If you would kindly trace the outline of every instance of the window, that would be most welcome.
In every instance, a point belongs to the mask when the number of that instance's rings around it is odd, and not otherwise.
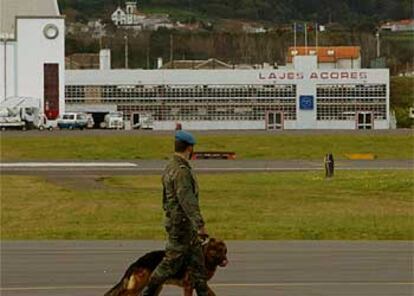
[[[233,120],[241,121],[264,120],[268,110],[284,112],[284,120],[296,120],[296,85],[164,85],[131,85],[79,86],[65,86],[66,104],[90,104],[97,103],[118,104],[118,111],[124,112],[125,118],[129,118],[133,113],[143,113],[152,114],[155,120],[161,121],[212,120],[228,121]]]
[[[387,119],[387,87],[385,84],[379,85],[374,84],[360,85],[350,85],[345,84],[341,85],[317,85],[317,120],[354,120],[357,113],[361,111],[372,112],[375,120],[383,120]]]

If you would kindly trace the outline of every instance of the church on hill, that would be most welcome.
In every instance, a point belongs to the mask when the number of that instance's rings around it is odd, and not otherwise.
[[[120,26],[141,26],[146,16],[138,11],[137,6],[137,2],[135,1],[126,1],[125,4],[125,9],[124,9],[119,6],[118,7],[112,15],[111,18],[114,24],[119,27]]]

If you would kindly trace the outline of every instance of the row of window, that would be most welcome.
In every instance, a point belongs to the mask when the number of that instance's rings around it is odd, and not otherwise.
[[[296,85],[289,85],[274,87],[267,87],[258,85],[260,86],[242,87],[199,87],[195,86],[189,87],[165,87],[156,86],[152,87],[116,86],[66,86],[65,91],[65,98],[83,98],[92,97],[115,98],[153,98],[157,97],[180,98],[185,98],[189,97],[193,98],[226,97],[280,97],[284,98],[289,97],[296,97]]]
[[[349,97],[387,97],[387,88],[385,84],[369,84],[365,85],[317,85],[317,97],[344,97],[348,98]]]
[[[283,112],[285,120],[296,120],[296,104],[286,105],[253,105],[245,104],[243,105],[211,105],[202,107],[198,105],[177,106],[155,105],[118,105],[118,111],[122,111],[127,119],[134,113],[144,113],[151,114],[156,121],[176,121],[181,120],[185,121],[189,120],[198,121],[209,120],[216,121],[236,121],[234,120],[250,121],[265,120],[266,113],[269,111],[276,111]]]
[[[109,99],[105,98],[66,98],[65,101],[70,104],[90,104],[94,103],[105,104],[141,104],[180,105],[186,105],[190,104],[195,105],[202,105],[200,106],[215,104],[237,105],[238,104],[258,104],[256,105],[265,104],[296,104],[296,98],[256,98],[252,99],[240,98],[232,98],[224,99],[220,98],[202,99],[161,99],[157,98],[151,99],[114,98]]]
[[[327,104],[345,104],[345,105],[365,103],[378,104],[386,104],[386,98],[375,97],[371,97],[361,98],[362,97],[354,98],[319,98],[318,96],[317,100],[317,104],[322,104],[320,103]]]
[[[362,111],[365,112],[372,112],[375,119],[378,120],[387,120],[387,109],[386,105],[381,105],[361,104],[357,105],[327,104],[321,104],[317,106],[317,120],[355,120],[357,113]]]

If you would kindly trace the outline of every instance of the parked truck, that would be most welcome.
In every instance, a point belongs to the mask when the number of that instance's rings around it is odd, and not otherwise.
[[[152,115],[151,114],[143,113],[134,113],[132,116],[132,128],[135,129],[154,129],[154,119]]]
[[[40,103],[40,99],[32,98],[17,97],[13,98],[10,98],[0,104],[0,130],[13,129],[19,129],[24,130],[33,128],[42,129],[46,128],[50,129],[52,128],[42,112],[42,109],[39,107]]]
[[[124,128],[124,124],[123,113],[121,112],[111,112],[106,115],[105,114],[104,121],[100,124],[101,128],[112,129],[122,129]]]
[[[1,110],[0,111],[0,126],[1,130],[12,129],[17,129],[26,130],[28,126],[27,122],[25,118],[24,108],[6,108]]]

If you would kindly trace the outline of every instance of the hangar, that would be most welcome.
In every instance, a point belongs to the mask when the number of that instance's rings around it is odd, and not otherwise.
[[[389,92],[389,69],[319,69],[316,55],[293,56],[293,67],[280,69],[240,70],[182,70],[168,69],[146,70],[66,70],[66,108],[86,112],[90,108],[122,111],[126,120],[133,122],[135,117],[152,115],[154,121],[154,128],[160,130],[173,130],[179,121],[184,128],[197,130],[220,129],[254,129],[259,130],[310,129],[390,129]]]
[[[64,84],[65,80],[64,55],[65,34],[64,29],[64,19],[60,14],[56,0],[0,0],[0,105],[13,108],[13,98],[20,97],[36,98],[40,101],[40,105],[45,116],[52,121],[56,120],[64,110]]]

